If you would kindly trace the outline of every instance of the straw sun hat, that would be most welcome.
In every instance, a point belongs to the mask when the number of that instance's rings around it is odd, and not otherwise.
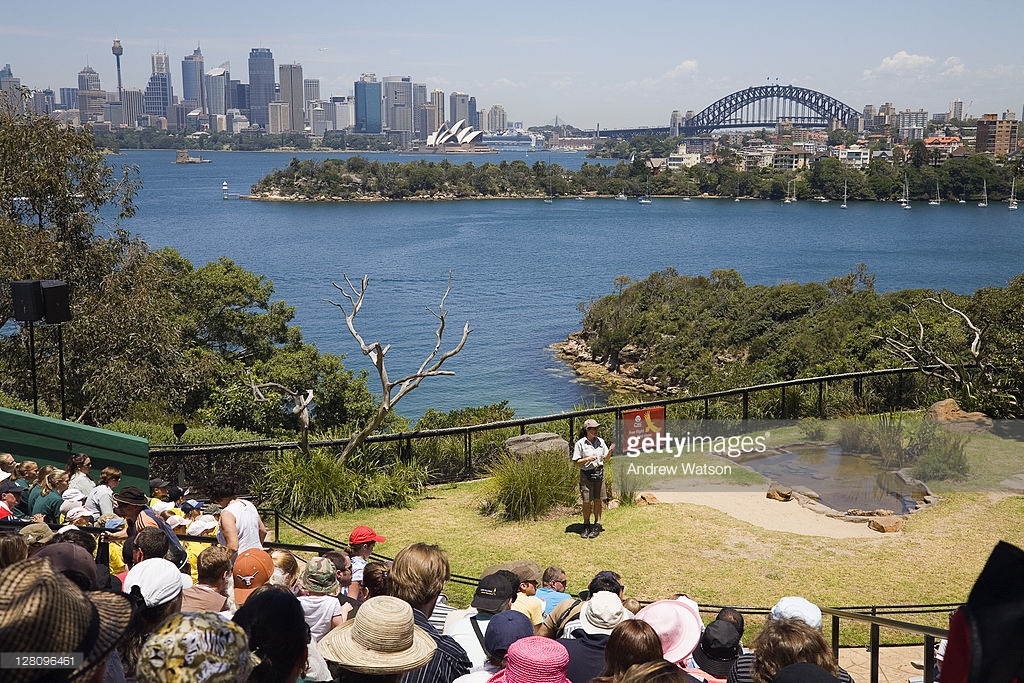
[[[125,632],[132,614],[132,606],[126,596],[107,592],[95,591],[82,592],[66,578],[54,570],[49,560],[42,558],[31,558],[6,567],[0,574],[0,652],[83,653],[82,665],[72,671],[64,671],[66,678],[78,680],[104,663]],[[2,678],[6,683],[20,683],[38,680],[53,674],[53,670],[22,668],[4,670]]]
[[[337,662],[346,669],[354,672],[375,675],[393,674],[418,669],[430,661],[436,649],[436,645],[430,635],[415,624],[412,609],[405,601],[389,596],[376,596],[364,602],[354,617],[331,631],[317,643],[318,650],[327,660]]]

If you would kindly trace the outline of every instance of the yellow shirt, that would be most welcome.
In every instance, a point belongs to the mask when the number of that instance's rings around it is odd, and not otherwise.
[[[541,623],[544,619],[543,615],[544,603],[541,599],[534,596],[530,596],[520,591],[517,594],[516,600],[511,604],[511,609],[522,613],[526,615],[534,626]]]

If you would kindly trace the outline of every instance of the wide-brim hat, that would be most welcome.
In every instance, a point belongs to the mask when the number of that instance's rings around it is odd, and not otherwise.
[[[113,493],[112,497],[114,501],[126,504],[140,506],[148,506],[149,499],[141,489],[135,486],[128,486],[120,491]]]
[[[703,624],[698,610],[688,603],[676,600],[661,600],[645,606],[636,614],[636,618],[645,621],[655,629],[661,641],[664,659],[677,664],[692,653],[700,640]]]
[[[593,635],[610,634],[614,628],[624,620],[629,618],[629,614],[625,609],[619,596],[607,591],[599,591],[584,603],[579,615],[581,627],[586,633]]]
[[[317,649],[327,660],[337,662],[344,668],[353,672],[375,675],[393,674],[415,670],[427,664],[434,655],[436,644],[431,636],[423,629],[415,625],[411,606],[400,599],[388,596],[379,596],[368,599],[361,605],[355,617],[329,632],[317,644]]]
[[[556,640],[539,636],[532,636],[515,641],[510,646],[506,656],[505,683],[567,683],[566,673],[569,660],[568,650]]]
[[[740,633],[733,624],[722,620],[716,620],[708,624],[704,631],[696,648],[692,654],[695,661],[700,669],[717,678],[726,678],[733,664],[742,652]]]
[[[54,534],[53,530],[45,523],[41,522],[35,522],[22,527],[19,533],[25,540],[27,545],[43,544],[47,543],[53,538]]]
[[[66,680],[82,680],[87,673],[105,665],[110,654],[125,634],[132,615],[132,604],[126,596],[109,592],[93,591],[84,592],[55,570],[48,559],[31,558],[13,564],[0,571],[0,652],[16,652],[83,653],[82,665],[73,671],[67,671]],[[50,674],[52,670],[16,668],[4,670],[3,679],[6,683],[29,683]]]

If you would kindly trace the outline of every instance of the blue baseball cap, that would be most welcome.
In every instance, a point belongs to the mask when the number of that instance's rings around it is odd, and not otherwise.
[[[488,622],[484,637],[484,646],[489,654],[506,652],[512,644],[521,639],[535,635],[532,624],[527,616],[520,612],[512,610],[505,610],[494,615]]]

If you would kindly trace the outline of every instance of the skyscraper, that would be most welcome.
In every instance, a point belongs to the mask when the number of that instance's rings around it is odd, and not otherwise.
[[[466,93],[458,92],[452,92],[449,97],[450,102],[448,122],[449,126],[453,126],[459,121],[465,119],[468,124],[469,114],[469,97]]]
[[[84,122],[88,121],[93,122],[102,120],[106,101],[106,94],[101,88],[99,74],[89,66],[85,66],[78,74],[78,104],[80,112],[80,120]]]
[[[255,125],[259,125],[266,129],[269,127],[269,118],[268,105],[275,97],[275,71],[273,54],[269,48],[252,48],[248,60],[250,121]]]
[[[478,130],[482,128],[478,109],[477,108],[477,102],[475,97],[469,97],[468,104],[468,117],[467,124]]]
[[[414,133],[414,123],[412,95],[412,85],[410,77],[387,76],[383,80],[383,97],[385,117],[385,129],[401,134],[403,147],[408,145]]]
[[[953,100],[951,104],[951,118],[955,120],[963,120],[963,101],[958,98]]]
[[[289,120],[288,129],[292,132],[304,132],[304,99],[302,69],[301,64],[280,64],[279,71],[280,94],[278,100],[289,104]]]
[[[312,102],[320,101],[320,83],[319,79],[303,79],[303,89],[304,105],[306,109],[308,117]]]
[[[182,96],[184,104],[203,113],[207,112],[204,83],[204,61],[201,49],[197,46],[193,53],[185,57],[182,62]]]
[[[378,134],[383,131],[382,105],[382,93],[381,84],[377,81],[374,73],[364,73],[354,85],[355,107],[355,133]]]
[[[207,101],[207,113],[218,115],[226,114],[229,107],[228,97],[228,91],[230,80],[230,64],[227,62],[207,72],[204,77],[204,85]]]
[[[424,108],[427,103],[427,92],[426,85],[422,83],[413,83],[413,102],[414,132],[416,139],[425,139],[428,133],[425,130],[425,112]]]
[[[430,94],[430,103],[434,108],[433,118],[433,123],[428,122],[426,126],[426,135],[430,135],[438,130],[441,124],[445,122],[445,109],[444,94],[442,90],[438,89],[433,89]]]
[[[486,130],[493,132],[502,132],[506,129],[507,123],[507,115],[501,104],[494,104],[488,111],[486,125]]]
[[[160,52],[151,54],[152,74],[145,90],[143,98],[143,112],[148,115],[158,117],[166,117],[169,108],[173,102],[173,93],[168,54]]]

